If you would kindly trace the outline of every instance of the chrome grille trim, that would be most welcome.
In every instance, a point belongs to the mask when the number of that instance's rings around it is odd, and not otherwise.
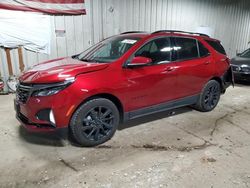
[[[17,94],[17,100],[23,103],[26,103],[28,99],[29,98],[33,87],[32,86],[24,85],[21,83],[17,85],[16,96]]]

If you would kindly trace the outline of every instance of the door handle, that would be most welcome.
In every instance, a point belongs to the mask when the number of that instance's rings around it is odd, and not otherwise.
[[[203,64],[208,65],[212,62],[208,61],[207,61]]]
[[[167,67],[167,69],[166,67],[162,73],[168,73],[172,72],[177,68],[175,67]]]
[[[165,70],[165,71],[170,72],[174,71],[176,68],[174,67],[167,67]]]

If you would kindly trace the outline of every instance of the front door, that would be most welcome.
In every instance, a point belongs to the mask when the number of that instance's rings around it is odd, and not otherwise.
[[[153,40],[147,43],[132,56],[141,56],[153,59],[152,60],[152,64],[146,66],[134,68],[128,68],[124,69],[129,87],[129,90],[127,94],[127,101],[130,111],[142,108],[173,100],[176,97],[175,92],[176,79],[175,64],[171,62],[171,50],[170,39],[167,37],[161,37]]]

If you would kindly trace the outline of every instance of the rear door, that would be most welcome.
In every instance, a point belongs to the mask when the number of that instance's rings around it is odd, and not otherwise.
[[[176,94],[178,98],[183,98],[188,96],[192,96],[200,93],[205,84],[211,77],[214,73],[214,63],[211,62],[210,54],[207,48],[200,42],[194,38],[182,37],[174,37],[173,40],[175,45],[174,46],[175,54],[174,59],[176,63],[177,79],[176,90]]]

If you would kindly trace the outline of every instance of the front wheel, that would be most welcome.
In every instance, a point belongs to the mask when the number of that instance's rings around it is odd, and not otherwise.
[[[210,80],[205,86],[202,91],[197,102],[193,107],[199,111],[206,112],[212,111],[217,105],[220,99],[221,92],[221,88],[219,82],[215,80]]]
[[[119,122],[119,112],[117,108],[114,103],[107,99],[103,98],[97,98],[88,101],[80,106],[75,112],[72,117],[70,124],[70,128],[74,139],[82,146],[90,147],[91,146],[95,146],[103,143],[111,139],[115,132],[118,126]]]

